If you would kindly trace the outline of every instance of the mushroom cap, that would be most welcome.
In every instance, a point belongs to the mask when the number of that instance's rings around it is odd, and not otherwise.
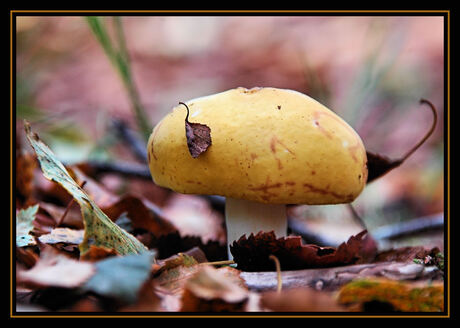
[[[211,130],[212,145],[196,158],[192,158],[187,146],[185,127],[186,108],[182,105],[177,106],[155,126],[148,142],[149,167],[154,181],[157,185],[169,188],[180,193],[216,195],[265,203],[282,204],[334,204],[351,202],[360,194],[367,180],[367,161],[365,148],[359,135],[342,119],[319,102],[297,91],[273,88],[256,88],[248,89],[240,87],[213,95],[194,99],[187,102],[190,112],[188,122],[206,124]]]

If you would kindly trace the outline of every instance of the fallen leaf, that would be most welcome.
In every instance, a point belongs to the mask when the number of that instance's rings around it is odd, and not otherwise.
[[[162,311],[161,298],[154,291],[154,284],[152,280],[149,280],[140,288],[138,298],[136,302],[123,307],[118,310],[120,312],[157,312]]]
[[[195,247],[183,253],[179,253],[168,258],[156,261],[153,271],[154,275],[158,275],[165,271],[181,265],[188,266],[194,265],[199,263],[208,262],[203,252],[197,247]]]
[[[158,258],[166,258],[178,253],[186,251],[194,247],[199,247],[205,254],[206,258],[210,261],[220,261],[228,256],[227,252],[228,252],[226,244],[221,244],[220,242],[212,241],[208,241],[207,243],[203,243],[202,238],[197,236],[181,236],[177,231],[157,238],[150,238],[150,241],[145,241],[145,244],[152,248],[156,249],[158,252]],[[152,237],[147,235],[146,237]]]
[[[22,264],[28,269],[32,268],[35,265],[39,258],[37,254],[31,249],[27,248],[17,247],[15,248],[16,252],[16,258],[17,262]]]
[[[39,160],[43,174],[46,178],[59,184],[69,192],[80,206],[85,228],[85,232],[83,241],[79,246],[81,255],[85,253],[91,244],[98,245],[115,249],[118,253],[123,254],[138,253],[146,251],[146,247],[134,237],[119,227],[108,218],[106,214],[98,207],[78,184],[73,179],[62,163],[58,160],[50,149],[39,139],[38,135],[32,132],[29,124],[25,122],[25,128],[28,140],[35,151]]]
[[[294,270],[310,268],[328,267],[344,265],[356,263],[361,257],[361,253],[366,242],[367,231],[365,230],[354,236],[350,237],[348,241],[343,243],[336,248],[332,247],[322,247],[312,244],[303,245],[300,236],[292,236],[277,238],[273,231],[269,232],[259,232],[257,235],[251,234],[247,239],[245,235],[230,245],[230,250],[237,265],[237,268],[244,271],[274,271],[274,264],[269,258],[270,255],[274,255],[279,259],[282,270]]]
[[[227,267],[216,269],[208,265],[203,265],[194,275],[188,278],[184,286],[184,292],[182,296],[182,302],[181,311],[186,312],[227,312],[242,311],[249,295],[247,288],[243,287],[244,283],[239,276],[238,270]]]
[[[31,154],[16,150],[18,154],[16,157],[16,175],[15,186],[16,190],[20,196],[22,196],[24,201],[26,201],[32,196],[33,188],[33,183],[34,171],[37,165],[35,157]]]
[[[74,244],[79,245],[83,240],[84,230],[77,230],[66,228],[55,228],[48,234],[41,235],[39,238],[40,242],[47,244],[54,244],[59,243]]]
[[[280,291],[282,292],[270,291],[262,293],[260,303],[261,301],[261,307],[267,310],[278,312],[341,312],[345,311],[345,308],[339,305],[333,294],[322,291],[317,291],[311,288],[302,287],[304,288],[296,288]]]
[[[70,207],[65,216],[63,222],[62,220],[61,225],[78,229],[83,229],[84,227],[82,219],[81,212],[79,209],[77,204]],[[66,208],[50,203],[45,202],[41,201],[40,204],[40,209],[50,216],[54,221],[54,225],[60,221],[66,210]]]
[[[435,247],[431,249],[427,249],[422,246],[416,246],[414,247],[408,246],[399,248],[386,250],[379,253],[376,257],[374,261],[377,262],[391,261],[406,262],[411,262],[415,259],[423,260],[428,256],[432,256],[432,257],[436,256],[440,252],[439,248]]]
[[[177,231],[177,228],[165,218],[160,208],[145,199],[132,195],[126,194],[115,202],[107,205],[108,206],[102,208],[107,215],[114,220],[124,213],[126,213],[127,217],[131,220],[133,228],[140,228],[149,231],[156,237],[158,237]]]
[[[17,213],[16,218],[16,246],[19,247],[31,246],[36,245],[35,238],[30,234],[34,228],[33,223],[39,207],[38,203],[35,205],[31,206],[26,209],[22,209]]]
[[[91,245],[90,246],[88,250],[88,251],[83,254],[80,258],[82,260],[86,261],[95,262],[104,259],[108,257],[120,255],[112,248],[107,248],[99,246]]]
[[[170,262],[170,267],[162,270],[155,278],[155,283],[158,290],[161,294],[167,294],[176,296],[180,296],[183,292],[183,287],[188,277],[194,274],[198,269],[198,262],[192,258],[188,257],[188,258],[183,257],[178,261],[174,261]]]
[[[187,114],[185,120],[185,127],[187,143],[188,148],[190,153],[193,158],[197,158],[201,154],[207,150],[212,143],[210,132],[210,128],[204,124],[198,123],[192,123],[188,121],[189,114],[189,110],[188,106],[184,103],[180,102],[179,104],[181,104],[185,106],[187,110]]]
[[[132,254],[121,256],[111,257],[94,263],[96,272],[80,289],[94,292],[102,296],[114,298],[123,302],[132,303],[136,301],[141,287],[150,275],[151,269],[155,254],[152,252],[144,252],[140,254]],[[90,262],[81,262],[85,264]]]
[[[41,251],[39,260],[32,269],[25,271],[17,271],[17,280],[19,284],[23,284],[28,286],[41,287],[55,287],[72,288],[80,286],[94,274],[95,270],[94,266],[87,262],[78,261],[61,254],[50,246],[46,246]]]
[[[163,209],[164,214],[177,228],[181,236],[199,236],[204,244],[210,241],[216,241],[224,245],[226,241],[226,233],[224,227],[224,220],[223,216],[212,208],[207,200],[201,197],[193,195],[173,194],[169,199]]]

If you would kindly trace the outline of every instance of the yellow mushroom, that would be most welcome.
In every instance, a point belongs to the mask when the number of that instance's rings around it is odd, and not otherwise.
[[[293,90],[257,87],[251,89],[237,88],[209,96],[194,99],[186,102],[189,109],[189,121],[207,125],[211,131],[212,145],[195,159],[190,155],[187,145],[184,123],[187,112],[185,106],[179,105],[156,125],[147,144],[150,170],[155,183],[180,193],[218,195],[226,197],[226,219],[229,244],[245,234],[274,230],[277,237],[286,236],[287,225],[285,204],[334,204],[351,202],[360,194],[367,180],[366,152],[361,138],[345,121],[323,105],[308,96]]]

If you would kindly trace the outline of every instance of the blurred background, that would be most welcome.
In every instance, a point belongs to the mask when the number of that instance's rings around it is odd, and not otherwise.
[[[424,136],[431,126],[432,115],[425,105],[418,104],[421,97],[430,100],[438,110],[438,124],[432,137],[401,166],[368,185],[353,206],[371,232],[384,233],[379,228],[420,218],[442,218],[444,207],[444,17],[429,16],[157,16],[107,17],[90,20],[76,16],[16,16],[16,119],[18,139],[22,141],[23,119],[27,120],[64,163],[78,163],[93,160],[139,162],[129,149],[120,146],[110,124],[114,118],[121,120],[142,137],[142,121],[148,128],[153,126],[179,102],[239,87],[266,86],[298,90],[318,100],[346,120],[362,137],[367,150],[396,159],[402,156]],[[346,205],[330,206],[297,206],[290,209],[292,216],[308,225],[309,230],[339,243],[360,230]],[[106,176],[100,181],[105,187],[119,193],[136,190],[161,206],[164,200],[151,181],[121,181],[119,177]],[[434,245],[443,248],[443,234],[439,232],[399,240],[403,244]]]

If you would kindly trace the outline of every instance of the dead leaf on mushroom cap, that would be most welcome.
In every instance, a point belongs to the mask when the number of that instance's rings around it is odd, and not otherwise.
[[[274,255],[279,259],[282,270],[292,270],[338,266],[355,263],[368,253],[376,251],[372,247],[369,249],[367,237],[367,229],[354,236],[350,237],[348,241],[343,243],[336,248],[332,247],[322,247],[312,244],[303,245],[300,236],[292,236],[277,238],[273,231],[269,232],[260,232],[256,235],[252,234],[247,238],[245,235],[231,245],[230,250],[237,265],[238,269],[245,271],[274,271],[274,264],[269,258],[270,255]]]
[[[182,102],[178,103],[184,105],[187,109],[187,115],[185,119],[185,127],[187,143],[188,148],[190,153],[193,158],[197,158],[200,154],[206,151],[208,147],[212,144],[210,129],[207,125],[199,123],[193,123],[188,121],[189,114],[189,110],[187,105]]]

